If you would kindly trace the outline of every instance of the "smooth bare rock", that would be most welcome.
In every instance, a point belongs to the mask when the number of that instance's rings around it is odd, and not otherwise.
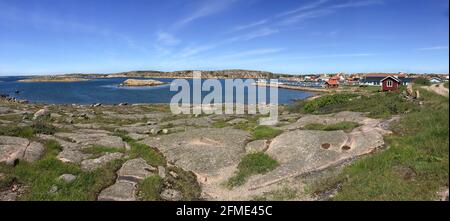
[[[252,154],[250,153],[256,153],[265,151],[265,150],[267,146],[267,140],[256,140],[251,142],[250,142],[246,145],[245,149],[246,153]]]
[[[174,120],[170,121],[163,122],[159,125],[164,126],[170,126],[174,127],[179,126],[185,126],[204,127],[208,127],[212,125],[213,121],[209,116],[205,116],[207,117],[193,117],[181,119]]]
[[[66,183],[72,183],[76,178],[76,176],[72,174],[62,174],[62,175],[58,177],[58,179],[64,181]]]
[[[300,129],[309,124],[323,124],[327,125],[334,124],[346,121],[359,123],[364,120],[369,118],[362,116],[362,113],[356,112],[351,112],[346,111],[342,112],[324,115],[306,115],[297,120],[297,122],[282,127],[281,129],[287,130],[291,130]]]
[[[371,153],[376,149],[384,145],[383,136],[386,132],[378,126],[377,121],[366,120],[361,122],[364,126],[356,128],[350,133],[346,133],[342,131],[327,131],[295,130],[286,132],[273,139],[266,153],[278,161],[281,164],[276,169],[256,179],[252,179],[251,184],[252,188],[257,188],[278,182],[284,179],[298,176],[303,174],[322,170],[354,159],[359,156]]]
[[[83,160],[81,163],[81,169],[85,171],[92,171],[106,165],[109,162],[119,159],[123,157],[123,154],[121,153],[108,153],[96,159],[91,159]]]
[[[31,142],[26,149],[24,154],[23,159],[28,162],[33,162],[39,160],[43,154],[45,149],[44,148],[42,144],[37,142]]]
[[[166,171],[165,167],[161,166],[158,166],[158,174],[161,178],[165,178],[166,176]]]
[[[186,170],[192,171],[203,176],[213,176],[218,175],[219,171],[224,168],[235,165],[240,161],[241,156],[245,154],[245,146],[246,140],[250,138],[250,134],[245,131],[229,128],[199,128],[181,132],[144,139],[141,143],[157,148],[165,155],[167,159]]]
[[[117,173],[118,175],[118,180],[122,181],[126,181],[136,183],[143,180],[152,174],[153,171],[156,171],[156,168],[152,167],[152,166],[147,164],[145,160],[141,158],[136,158],[138,159],[127,160],[129,161],[125,162]]]
[[[35,114],[34,112],[33,120],[35,120],[41,117],[50,116],[50,111],[47,109],[46,108],[38,110]]]
[[[84,153],[78,150],[65,149],[62,151],[57,155],[57,159],[58,159],[63,162],[68,163],[79,163],[91,157],[93,155]]]
[[[101,130],[95,130],[83,129],[85,130],[80,130],[75,133],[56,133],[55,136],[61,138],[70,140],[74,143],[81,145],[83,148],[95,145],[116,148],[125,148],[125,144],[121,137],[111,135],[110,132]]]
[[[57,113],[50,113],[50,117],[53,118],[60,118],[63,116]]]
[[[178,201],[182,200],[182,196],[181,192],[178,191],[173,189],[165,189],[160,195],[162,199],[166,200],[167,201]]]
[[[155,130],[159,130],[159,126],[155,125],[142,125],[144,126],[136,125],[125,125],[118,128],[116,129],[118,130],[125,131],[130,134],[138,134],[142,135],[143,134],[150,134]]]
[[[10,165],[13,164],[16,159],[22,159],[26,148],[29,144],[28,140],[24,138],[14,137],[4,136],[0,136],[0,163],[4,162]]]
[[[4,162],[10,165],[14,163],[14,161],[18,160],[24,160],[28,162],[33,162],[39,159],[42,155],[44,151],[42,144],[35,142],[30,142],[28,139],[16,137],[0,136],[0,163]]]
[[[100,201],[136,201],[136,184],[130,182],[126,182],[120,181],[105,189],[103,190],[102,190],[98,197],[99,202]]]
[[[10,190],[5,190],[7,191],[0,192],[0,201],[16,201],[18,196],[18,194],[17,193]]]
[[[263,117],[259,119],[258,122],[259,125],[270,126],[274,126],[278,124],[280,122],[276,119],[274,119],[266,117]]]
[[[131,133],[130,133],[126,135],[130,136],[129,137],[135,140],[140,140],[148,137],[149,136],[145,134]]]

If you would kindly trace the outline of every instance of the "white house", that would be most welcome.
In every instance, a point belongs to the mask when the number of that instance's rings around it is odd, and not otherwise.
[[[430,79],[430,83],[434,84],[439,83],[443,82],[441,81],[443,80],[437,77],[433,77]]]

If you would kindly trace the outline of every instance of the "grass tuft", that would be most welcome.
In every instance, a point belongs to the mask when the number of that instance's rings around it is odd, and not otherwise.
[[[283,132],[280,130],[272,127],[266,126],[257,126],[252,132],[253,138],[254,140],[267,139],[271,139],[281,134]]]
[[[156,201],[161,200],[160,195],[161,190],[162,192],[163,184],[163,180],[160,176],[156,175],[152,175],[144,180],[139,184],[139,195],[142,200],[149,201]]]
[[[246,181],[249,176],[257,174],[263,174],[268,172],[274,169],[279,165],[278,162],[265,153],[255,153],[253,154],[249,154],[243,157],[240,162],[237,169],[238,169],[234,176],[229,179],[226,185],[230,188],[237,186],[243,185]]]
[[[319,130],[328,131],[343,130],[347,132],[349,132],[355,128],[359,126],[359,124],[355,122],[351,122],[345,121],[344,122],[340,122],[335,124],[311,124],[304,126],[304,129],[311,130]]]

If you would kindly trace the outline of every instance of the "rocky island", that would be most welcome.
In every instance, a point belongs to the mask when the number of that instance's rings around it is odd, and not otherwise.
[[[131,87],[151,86],[154,86],[163,85],[167,83],[161,81],[155,80],[145,80],[131,79],[127,79],[129,80],[125,80],[120,86]]]

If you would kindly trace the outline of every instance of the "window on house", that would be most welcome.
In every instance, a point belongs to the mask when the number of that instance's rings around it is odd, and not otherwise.
[[[393,81],[389,80],[387,82],[387,87],[392,87],[393,85]]]

